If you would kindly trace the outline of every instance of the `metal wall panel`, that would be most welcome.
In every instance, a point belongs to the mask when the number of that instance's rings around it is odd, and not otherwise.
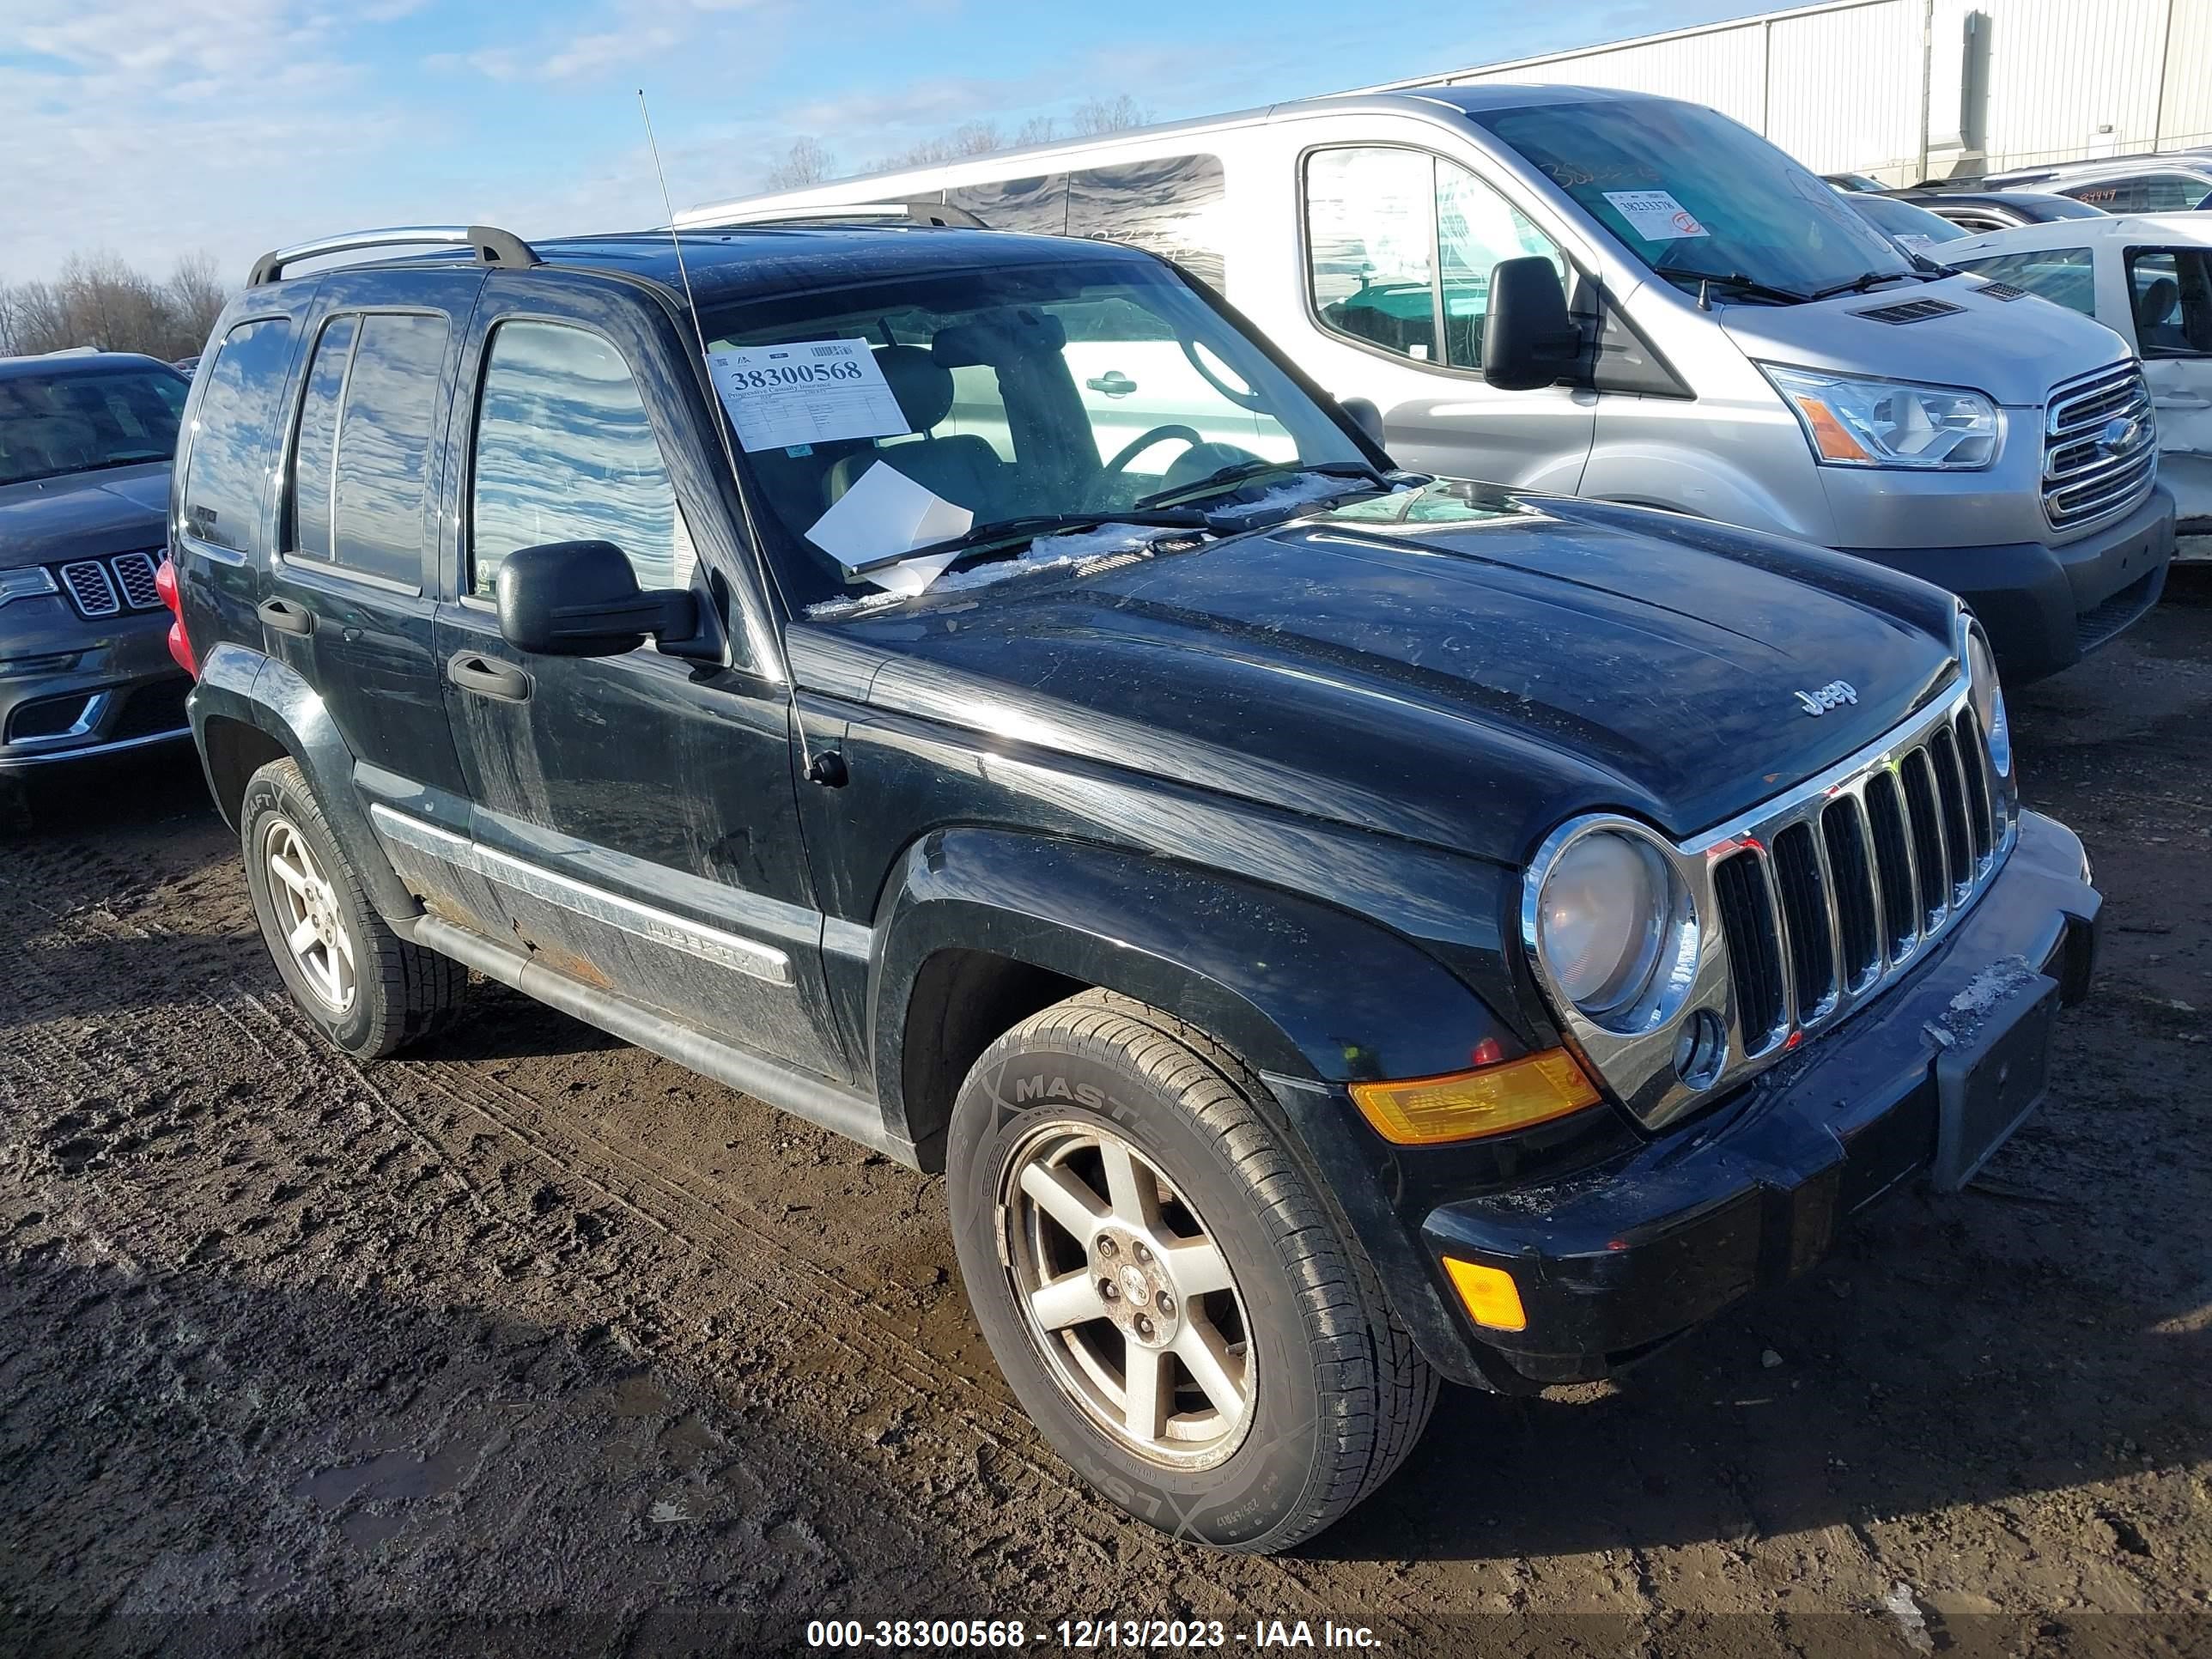
[[[2174,0],[2167,38],[2159,141],[2165,148],[2212,143],[2212,0]]]
[[[2161,65],[2165,56],[2169,0],[1976,0],[1990,29],[1986,143],[1990,170],[2097,153],[2120,153],[2151,149],[2157,141]]]
[[[1600,86],[1657,94],[1708,105],[1759,131],[1765,121],[1764,28],[1755,24],[1584,52],[1571,58],[1451,76],[1453,82],[1490,81]]]
[[[1923,0],[1883,0],[1883,3],[1776,18],[1771,23],[1768,137],[1815,172],[1917,169],[1919,155]]]

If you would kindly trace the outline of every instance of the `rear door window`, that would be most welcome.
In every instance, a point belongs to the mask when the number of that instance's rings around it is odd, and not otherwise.
[[[359,319],[351,314],[331,318],[322,331],[309,371],[293,450],[286,550],[296,556],[328,561],[331,554],[331,538],[333,465],[339,410]]]
[[[2192,210],[2212,194],[2212,181],[2191,173],[2161,173],[2094,180],[2060,189],[2057,192],[2115,215]]]
[[[338,411],[331,493],[330,557],[335,567],[419,590],[422,585],[432,450],[449,330],[443,315],[371,313],[359,317]]]
[[[282,428],[282,396],[293,352],[290,319],[273,318],[240,323],[227,334],[210,368],[193,417],[183,492],[185,533],[206,544],[250,554],[264,501],[263,493]]]
[[[2173,249],[2129,248],[2125,258],[2140,355],[2145,357],[2190,357],[2212,355],[2212,251],[2201,246]]]
[[[2094,259],[2091,249],[2086,247],[2049,249],[1995,257],[1965,254],[1947,258],[1946,263],[1960,270],[2012,285],[2092,318],[2095,316]]]

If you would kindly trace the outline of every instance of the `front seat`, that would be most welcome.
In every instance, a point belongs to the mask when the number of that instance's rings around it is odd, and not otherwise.
[[[1005,489],[1006,466],[987,440],[970,434],[934,435],[933,429],[949,416],[956,395],[952,374],[927,349],[910,344],[876,348],[875,357],[911,431],[923,434],[920,441],[898,441],[840,459],[830,471],[827,490],[831,502],[842,497],[872,465],[886,464],[930,491],[974,513],[979,521],[1002,515],[998,507]]]
[[[2135,317],[2138,338],[2141,344],[2170,348],[2186,345],[2181,329],[2172,321],[2179,307],[2180,291],[2177,280],[2161,276],[2140,291],[2135,300]]]

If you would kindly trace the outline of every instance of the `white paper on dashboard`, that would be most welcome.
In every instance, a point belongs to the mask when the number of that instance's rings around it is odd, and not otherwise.
[[[974,525],[973,513],[915,483],[887,462],[879,461],[870,467],[807,531],[808,538],[851,570],[855,566],[907,550],[947,541],[964,534]],[[957,554],[948,552],[872,570],[860,578],[900,595],[910,596],[926,590]]]
[[[1711,233],[1667,191],[1603,191],[1606,199],[1620,212],[1637,234],[1646,240],[1662,240],[1707,236]]]
[[[848,440],[906,434],[910,428],[866,340],[835,339],[732,349],[708,354],[711,378],[737,428],[741,447],[748,453]]]

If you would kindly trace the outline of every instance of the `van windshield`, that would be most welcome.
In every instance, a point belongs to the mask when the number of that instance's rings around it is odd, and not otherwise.
[[[952,568],[1020,557],[1039,537],[1104,526],[1188,534],[1233,503],[1262,512],[1268,495],[1312,500],[1377,488],[1377,471],[1357,442],[1284,368],[1168,266],[1127,256],[932,272],[765,298],[706,312],[709,362],[757,498],[770,507],[786,595],[801,609],[863,595],[921,592]]]
[[[1669,100],[1540,105],[1479,113],[1469,118],[1541,172],[1654,271],[1686,289],[1711,279],[1720,299],[1788,303],[1917,274],[1907,254],[1852,210],[1831,186],[1749,130],[1710,109]]]

